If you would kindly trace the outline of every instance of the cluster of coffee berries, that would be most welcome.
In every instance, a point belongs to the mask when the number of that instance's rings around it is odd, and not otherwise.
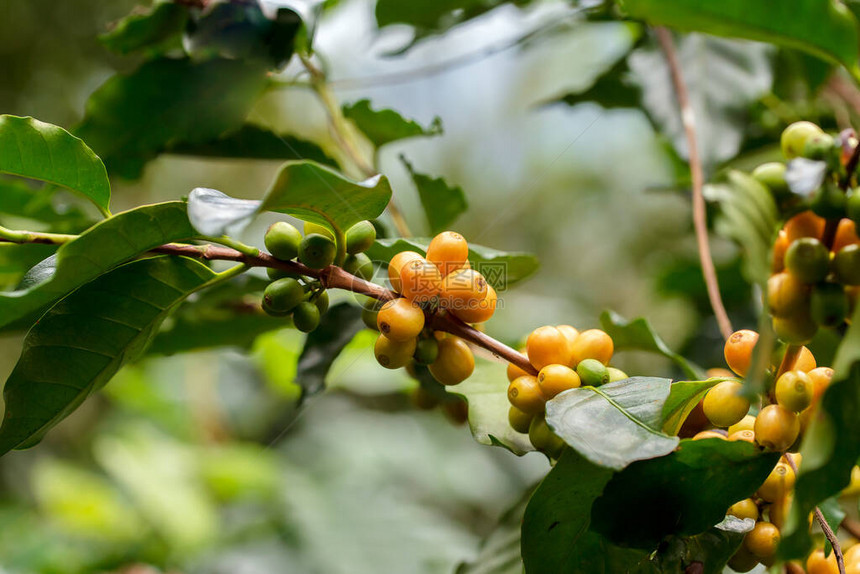
[[[497,299],[495,290],[469,262],[469,247],[465,239],[457,233],[446,231],[434,237],[428,247],[426,257],[415,251],[402,251],[391,258],[388,268],[388,276],[392,290],[401,296],[381,304],[373,302],[365,306],[364,322],[381,332],[375,344],[376,359],[383,367],[394,369],[414,364],[426,367],[434,379],[443,385],[456,385],[467,379],[474,371],[475,361],[471,348],[459,337],[440,331],[435,331],[428,326],[428,319],[438,313],[449,313],[467,323],[481,323],[489,319],[495,311]]]
[[[586,386],[598,386],[611,382],[628,378],[621,370],[608,366],[615,350],[612,338],[602,330],[592,329],[580,332],[570,325],[541,326],[531,332],[526,341],[525,351],[530,363],[537,372],[537,376],[532,375],[513,364],[508,364],[507,375],[509,381],[508,398],[511,405],[509,411],[509,423],[516,432],[527,434],[534,448],[556,459],[564,447],[563,441],[552,432],[545,420],[545,403],[566,390]]]
[[[327,310],[329,303],[328,294],[320,282],[296,273],[271,268],[267,270],[272,281],[265,290],[262,303],[263,311],[274,316],[292,316],[294,326],[299,330],[305,332],[313,331],[319,324],[321,315]],[[308,222],[304,225],[305,237],[292,225],[286,222],[278,222],[269,227],[264,238],[266,248],[274,258],[283,261],[297,260],[311,269],[321,269],[330,265],[336,260],[337,248],[334,236],[326,227]],[[372,245],[376,237],[375,229],[371,222],[363,220],[348,230],[345,237],[347,255],[343,264],[344,269],[363,278],[371,278],[373,270],[372,262],[363,252]]]

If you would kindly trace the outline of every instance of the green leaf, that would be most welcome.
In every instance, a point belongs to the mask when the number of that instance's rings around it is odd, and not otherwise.
[[[473,268],[482,273],[489,283],[498,291],[503,291],[517,282],[526,278],[535,272],[539,266],[537,258],[531,254],[516,252],[504,252],[474,244],[470,244],[469,259]],[[431,238],[416,238],[406,239],[396,238],[394,239],[379,239],[367,252],[368,256],[374,261],[387,263],[395,254],[405,250],[410,250],[425,254]]]
[[[666,434],[677,435],[688,416],[710,388],[727,379],[721,378],[714,378],[703,381],[678,381],[671,384],[669,396],[663,405],[662,418],[662,429]]]
[[[357,127],[370,141],[377,149],[391,142],[418,136],[434,136],[443,134],[441,118],[435,117],[430,125],[425,127],[413,120],[404,118],[397,112],[391,109],[375,110],[371,108],[370,100],[364,98],[354,103],[343,106],[343,113],[346,118],[354,122]]]
[[[116,24],[109,32],[99,36],[99,40],[109,49],[119,54],[125,55],[140,50],[160,51],[165,48],[177,46],[181,47],[181,35],[186,25],[189,15],[188,7],[171,1],[159,0],[147,9],[136,8],[131,14],[120,20]]]
[[[329,168],[307,161],[288,162],[283,166],[262,202],[261,209],[289,214],[303,220],[319,224],[344,233],[353,225],[361,221],[375,218],[382,214],[391,198],[392,192],[389,182],[384,176],[379,175],[362,182],[356,182]]]
[[[532,489],[524,497],[502,515],[492,532],[483,540],[477,556],[472,561],[461,563],[453,574],[522,574],[524,568],[520,550],[521,528],[526,507],[531,497]]]
[[[410,163],[401,154],[401,160],[409,172],[416,187],[430,227],[430,232],[435,234],[448,228],[468,206],[464,192],[459,186],[451,186],[442,178],[433,178],[429,176],[415,171]]]
[[[187,258],[158,257],[129,263],[83,286],[50,310],[27,335],[21,357],[4,387],[6,411],[0,431],[0,453],[32,446],[49,430],[73,411],[89,396],[107,383],[123,364],[140,354],[157,327],[175,305],[216,275],[205,266]]]
[[[667,535],[697,535],[723,520],[726,510],[731,504],[751,496],[764,481],[779,459],[779,453],[763,453],[755,445],[742,441],[733,442],[718,439],[682,440],[679,449],[664,457],[634,463],[613,477],[592,509],[592,528],[614,543],[645,549],[654,548]]]
[[[505,364],[477,359],[474,374],[455,387],[450,388],[449,392],[460,395],[468,401],[468,413],[470,429],[474,438],[480,443],[486,445],[501,446],[520,456],[534,450],[527,435],[516,432],[508,422],[508,413],[510,406],[507,396]]]
[[[242,127],[254,102],[267,83],[266,68],[264,64],[237,60],[215,59],[197,63],[189,59],[172,59],[162,58],[146,62],[129,75],[115,75],[94,92],[87,103],[85,118],[76,131],[102,158],[110,171],[127,178],[139,177],[146,163],[167,149],[172,142],[203,143],[216,139],[224,133]]]
[[[27,276],[17,291],[0,293],[0,327],[8,325],[53,304],[77,288],[122,263],[163,244],[192,238],[195,233],[188,220],[185,204],[177,201],[138,208],[118,214],[97,224],[74,240],[61,246],[55,256],[40,263]]]
[[[798,0],[789,4],[772,2],[768,0],[623,0],[623,5],[632,17],[646,20],[650,23],[685,30],[693,30],[716,35],[743,38],[798,48],[854,69],[858,61],[858,44],[857,21],[843,4],[829,0]]]
[[[18,283],[27,270],[40,261],[48,257],[54,253],[57,246],[37,244],[22,244],[0,243],[0,289],[12,287]]]
[[[765,284],[770,275],[771,259],[771,247],[775,236],[779,228],[777,207],[769,190],[750,176],[741,172],[732,170],[728,174],[728,184],[706,185],[706,198],[720,203],[720,215],[715,224],[715,228],[718,233],[735,241],[744,252],[743,269],[747,279],[751,282],[761,285]]]
[[[229,131],[210,141],[191,143],[181,140],[170,144],[167,151],[172,154],[206,157],[269,160],[311,160],[328,166],[337,167],[336,161],[326,154],[317,144],[286,134],[278,134],[263,127],[251,124],[244,124],[238,129]]]
[[[74,205],[64,205],[55,194],[61,189],[51,185],[35,188],[27,182],[21,179],[1,177],[0,182],[0,214],[35,220],[50,225],[50,231],[64,233],[78,233],[92,224],[92,218]]]
[[[531,574],[586,573],[622,573],[628,571],[647,557],[647,552],[621,548],[608,542],[602,537],[589,529],[592,518],[592,504],[601,495],[613,475],[613,470],[593,464],[573,450],[567,449],[552,470],[541,483],[526,508],[522,528],[522,554],[525,571]]]
[[[750,519],[742,520],[728,515],[722,523],[700,534],[688,537],[670,536],[659,546],[656,554],[646,563],[635,570],[635,574],[657,573],[664,574],[686,574],[693,572],[704,574],[722,574],[728,561],[738,549],[743,541],[746,532],[752,529],[754,521]]]
[[[91,201],[104,213],[108,213],[111,193],[110,185],[104,165],[99,157],[85,143],[62,128],[27,117],[1,115],[0,120],[0,172],[47,182],[64,187],[83,196]]]
[[[609,468],[620,470],[635,461],[662,456],[672,452],[679,443],[679,438],[665,434],[661,431],[663,406],[669,395],[671,382],[667,379],[640,377],[634,377],[598,387],[585,387],[568,390],[546,403],[546,421],[556,434],[570,446],[594,463]]]
[[[209,348],[227,347],[250,348],[260,334],[290,326],[289,319],[273,317],[263,312],[260,306],[262,293],[269,281],[245,274],[229,282],[221,284],[207,290],[194,300],[183,303],[171,317],[169,322],[156,336],[146,352],[152,355],[168,355]]]
[[[613,311],[607,310],[601,314],[600,318],[602,329],[611,336],[616,350],[640,350],[659,354],[672,360],[682,369],[686,376],[692,379],[703,379],[705,374],[702,369],[671,350],[653,329],[647,319],[641,318],[630,320],[625,319]]]
[[[337,357],[358,332],[365,328],[361,315],[361,308],[355,305],[342,303],[334,306],[324,314],[318,327],[308,335],[298,362],[296,378],[295,382],[302,387],[302,399],[325,390],[325,380],[329,370]]]

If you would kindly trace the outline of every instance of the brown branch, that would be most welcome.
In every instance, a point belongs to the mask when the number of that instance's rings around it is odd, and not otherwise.
[[[787,347],[776,376],[777,380],[783,374],[794,369],[795,364],[802,349],[801,345],[791,344]]]
[[[693,218],[702,270],[710,302],[722,335],[726,340],[731,336],[733,329],[721,297],[718,280],[709,245],[706,214],[706,206],[703,192],[704,174],[696,136],[695,118],[681,70],[671,33],[663,27],[656,27],[655,32],[667,61],[679,106],[688,145],[693,194]]]

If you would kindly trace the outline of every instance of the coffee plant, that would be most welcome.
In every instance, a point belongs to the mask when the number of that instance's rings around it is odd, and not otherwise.
[[[860,5],[854,0],[625,0],[550,2],[565,15],[517,40],[521,47],[578,27],[615,26],[630,36],[625,51],[589,84],[555,99],[572,107],[585,102],[644,111],[677,173],[676,188],[690,193],[698,257],[692,275],[711,328],[685,349],[712,362],[703,368],[669,348],[645,318],[628,320],[609,310],[601,315],[599,328],[563,316],[504,341],[494,337],[493,316],[529,316],[530,308],[505,305],[505,295],[539,267],[532,254],[499,251],[453,229],[469,203],[463,189],[401,162],[417,190],[426,222],[411,221],[381,164],[379,149],[408,138],[432,138],[443,132],[440,119],[426,125],[364,99],[344,106],[336,96],[327,54],[315,42],[339,2],[300,3],[247,0],[155,0],[114,23],[98,38],[124,67],[89,94],[82,120],[68,129],[30,117],[0,115],[0,330],[23,339],[19,358],[5,384],[0,453],[42,447],[71,414],[97,401],[103,387],[147,357],[251,344],[272,332],[306,332],[287,382],[301,389],[292,406],[313,424],[314,410],[301,410],[328,386],[334,361],[357,345],[374,354],[379,370],[403,370],[412,381],[408,392],[415,409],[441,411],[454,425],[467,423],[478,443],[521,456],[536,450],[547,462],[545,477],[500,519],[475,558],[456,567],[459,574],[804,572],[812,574],[860,573],[860,318],[860,139],[852,127],[860,117]],[[169,155],[282,162],[267,189],[249,179],[241,199],[205,186],[179,190],[172,201],[137,206],[132,196],[112,198],[112,182],[140,179],[149,163]],[[400,55],[504,9],[524,18],[547,4],[535,1],[375,1],[376,26],[408,28],[413,34]],[[332,140],[323,145],[251,118],[272,93],[306,90],[324,111]],[[173,566],[164,553],[128,549],[100,564],[14,569],[8,572],[100,572],[138,561]],[[727,271],[715,267],[709,246],[714,234],[739,249],[735,288],[748,311],[725,308]],[[670,365],[659,372],[635,372],[618,358],[630,351],[658,354]],[[212,462],[215,475],[231,466],[253,474],[255,466],[240,456]],[[591,245],[565,245],[572,267],[590,255]],[[274,221],[263,234],[246,232],[260,218]],[[518,225],[543,225],[526,217]]]

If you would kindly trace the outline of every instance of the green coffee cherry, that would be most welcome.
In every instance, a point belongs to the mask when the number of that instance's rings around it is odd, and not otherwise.
[[[310,222],[305,222],[303,229],[305,236],[312,234],[317,234],[322,235],[334,241],[335,237],[332,231],[326,226]]]
[[[790,190],[785,180],[786,164],[779,162],[769,162],[760,165],[751,173],[752,177],[769,188],[776,197],[783,197],[789,194]]]
[[[415,352],[413,356],[416,363],[423,365],[432,365],[436,360],[439,353],[439,345],[437,340],[433,337],[425,339],[420,339],[417,343]]]
[[[797,313],[789,317],[773,317],[773,324],[774,331],[779,339],[790,344],[804,345],[810,342],[815,335],[818,329],[818,324],[812,319],[811,315],[808,311],[804,310],[804,312]]]
[[[363,253],[358,253],[353,255],[348,255],[344,262],[343,269],[347,272],[367,280],[371,279],[373,275],[373,265],[368,256]]]
[[[370,248],[376,240],[376,230],[373,224],[369,221],[361,221],[346,231],[346,245],[347,253],[351,254],[355,254],[363,252]]]
[[[802,154],[803,157],[814,160],[823,160],[828,161],[832,160],[838,148],[833,137],[825,133],[820,133],[808,138],[805,143]]]
[[[299,258],[303,264],[314,269],[322,269],[332,264],[336,255],[336,247],[333,240],[323,235],[315,233],[312,233],[305,236],[300,245],[299,252]]]
[[[264,298],[261,305],[263,311],[267,314],[273,317],[286,317],[290,315],[292,311],[280,311],[272,309],[266,302]]]
[[[582,386],[592,386],[596,387],[608,383],[610,379],[610,374],[608,368],[599,361],[595,359],[585,359],[577,365],[576,371],[580,378]]]
[[[565,446],[564,441],[553,433],[546,422],[543,414],[535,416],[530,423],[528,433],[530,441],[534,448],[542,452],[551,458],[558,458],[561,454]]]
[[[316,329],[320,322],[320,311],[314,303],[308,302],[302,302],[293,310],[293,324],[299,331],[307,333]]]
[[[609,374],[609,382],[614,382],[627,379],[629,377],[626,373],[619,369],[612,367],[606,367]]]
[[[269,227],[264,237],[264,242],[267,249],[275,258],[284,261],[288,261],[297,257],[302,237],[301,233],[292,225],[286,222],[281,221],[273,224]]]
[[[852,244],[841,249],[835,256],[833,262],[833,266],[837,280],[845,285],[860,285],[860,245]]]
[[[383,304],[381,301],[371,298],[362,305],[362,320],[367,327],[375,331],[379,331],[377,317],[379,310]]]
[[[296,280],[292,278],[284,278],[273,282],[266,287],[263,298],[265,307],[278,313],[287,313],[294,309],[305,298],[305,292],[303,286]]]
[[[848,313],[848,309],[849,305],[848,298],[842,286],[834,283],[822,283],[814,286],[812,292],[810,302],[810,311],[812,319],[821,326],[837,326],[843,323]]]
[[[786,159],[792,159],[803,154],[807,141],[813,137],[824,133],[819,126],[811,122],[805,121],[801,121],[790,124],[781,134],[781,149]]]
[[[275,281],[280,279],[287,278],[299,279],[303,276],[297,273],[269,267],[266,269],[267,275],[270,281]]]
[[[830,263],[828,250],[818,239],[805,237],[794,240],[785,253],[785,267],[796,279],[806,284],[812,284],[824,280],[829,270]]]
[[[860,224],[860,188],[851,191],[846,202],[846,208],[847,216],[853,220],[856,224]]]
[[[827,219],[838,219],[845,216],[847,199],[843,191],[833,181],[826,181],[812,196],[810,207],[815,214]]]
[[[325,313],[329,309],[330,299],[327,291],[323,290],[324,291],[320,292],[314,300],[314,302],[318,309],[321,315]]]

